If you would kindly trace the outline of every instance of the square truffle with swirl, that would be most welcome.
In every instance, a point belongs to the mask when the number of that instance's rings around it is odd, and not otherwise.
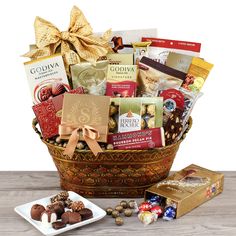
[[[64,97],[61,124],[63,128],[63,132],[60,133],[60,138],[65,139],[69,139],[71,134],[73,130],[77,129],[81,130],[80,134],[80,140],[84,140],[83,135],[83,129],[91,130],[91,127],[97,134],[98,132],[98,137],[95,139],[99,142],[107,142],[108,126],[109,111],[110,97],[104,96],[88,95],[70,94],[66,93]]]

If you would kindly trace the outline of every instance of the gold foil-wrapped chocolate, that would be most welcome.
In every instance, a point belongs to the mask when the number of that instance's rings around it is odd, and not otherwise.
[[[142,117],[141,122],[141,129],[145,129],[146,127],[146,122]]]
[[[155,117],[152,117],[148,120],[147,124],[148,128],[155,128]]]
[[[147,109],[146,105],[142,105],[141,110],[141,114],[142,116],[146,113]]]
[[[148,105],[147,108],[147,113],[151,115],[151,116],[155,116],[156,109],[155,105],[151,104],[153,105]]]
[[[117,124],[115,120],[116,119],[114,119],[111,117],[109,117],[108,128],[109,126],[109,131],[112,132],[114,131],[117,126]]]
[[[109,115],[112,116],[118,112],[117,106],[116,106],[113,104],[110,105]]]

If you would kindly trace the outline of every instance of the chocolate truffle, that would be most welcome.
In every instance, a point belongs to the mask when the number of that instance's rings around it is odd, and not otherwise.
[[[81,216],[83,222],[83,220],[85,220],[89,219],[93,217],[93,213],[90,209],[86,208],[84,208],[82,209],[78,212]]]
[[[71,204],[74,202],[72,200],[68,198],[64,203],[65,203],[65,207],[69,208],[70,210],[71,208]]]
[[[57,221],[52,223],[52,227],[56,230],[66,227],[66,224],[64,222],[60,221]]]
[[[77,212],[82,209],[85,208],[85,207],[82,201],[75,201],[71,204],[71,208],[73,212]]]
[[[57,221],[57,216],[55,212],[50,210],[44,210],[46,211],[42,212],[41,217],[41,221],[43,226],[48,228],[52,226],[52,223]]]
[[[31,214],[31,218],[35,220],[40,221],[41,219],[41,215],[44,210],[45,212],[45,210],[44,206],[43,206],[39,204],[36,204],[32,206],[30,214]]]
[[[64,201],[68,199],[69,195],[67,191],[62,191],[64,192],[61,192],[55,196],[50,199],[52,204],[53,203],[60,201]]]
[[[57,218],[60,219],[61,219],[62,214],[65,212],[64,207],[64,203],[62,202],[56,202],[52,204],[47,206],[47,209],[54,211],[57,215]]]

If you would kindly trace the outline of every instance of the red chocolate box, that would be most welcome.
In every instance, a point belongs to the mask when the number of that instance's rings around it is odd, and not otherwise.
[[[108,135],[108,143],[113,145],[114,149],[125,150],[131,150],[148,149],[152,148],[165,146],[164,131],[162,127],[160,128],[151,128],[149,129],[136,131],[119,133],[115,134]]]
[[[35,105],[32,108],[35,114],[40,126],[43,138],[46,139],[58,135],[58,126],[60,125],[61,121],[61,110],[62,110],[64,94],[62,94]],[[69,91],[69,93],[74,93],[81,94],[85,93],[82,87],[77,87],[79,88]]]

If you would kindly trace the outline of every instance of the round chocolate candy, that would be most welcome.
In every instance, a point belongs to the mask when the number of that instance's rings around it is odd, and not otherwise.
[[[55,141],[56,141],[59,145],[62,141],[59,136],[58,136]]]
[[[127,201],[123,200],[120,202],[120,205],[125,209],[128,207],[128,205]]]
[[[139,206],[139,212],[148,211],[150,211],[152,207],[152,205],[148,202],[142,202]]]
[[[120,216],[120,215],[119,211],[115,210],[113,210],[111,214],[113,218],[115,218],[119,216]]]
[[[157,205],[155,207],[154,205],[151,209],[151,212],[156,214],[158,218],[162,216],[163,214],[163,210],[161,206]]]
[[[110,207],[109,206],[106,210],[107,215],[111,215],[113,211],[114,210]]]
[[[132,216],[133,212],[133,210],[128,208],[124,210],[124,214],[127,218],[128,217]]]
[[[120,214],[123,210],[123,207],[120,205],[118,205],[115,207],[115,211],[116,209]]]
[[[78,142],[76,146],[77,149],[81,150],[85,148],[85,146],[83,142]]]
[[[128,207],[132,209],[134,209],[136,201],[134,200],[130,200],[128,203]]]
[[[143,224],[147,225],[150,224],[155,221],[157,220],[157,215],[149,211],[144,211],[138,214],[139,221],[140,220]]]
[[[152,206],[159,205],[161,204],[163,198],[161,196],[157,195],[153,195],[153,197],[152,195],[148,201],[150,203],[151,203]]]
[[[111,144],[108,144],[106,147],[107,150],[113,150],[114,148],[115,147]]]
[[[51,198],[50,199],[51,203],[57,202],[60,201],[64,201],[68,199],[69,195],[70,194],[66,191],[62,191],[64,192],[61,192],[55,196]]]
[[[39,204],[34,204],[31,209],[30,215],[31,213],[31,218],[34,220],[40,221],[41,220],[41,216],[42,212],[46,211],[45,210],[45,207]]]
[[[175,208],[171,206],[167,206],[164,211],[163,219],[169,221],[174,219],[176,215],[176,210]]]
[[[84,203],[81,201],[75,201],[71,204],[71,208],[73,212],[77,212],[84,208],[85,208]]]
[[[116,225],[120,226],[124,224],[124,221],[122,217],[116,217],[115,220]]]
[[[177,203],[172,200],[168,198],[166,200],[166,206],[171,206],[176,209],[177,207]]]

